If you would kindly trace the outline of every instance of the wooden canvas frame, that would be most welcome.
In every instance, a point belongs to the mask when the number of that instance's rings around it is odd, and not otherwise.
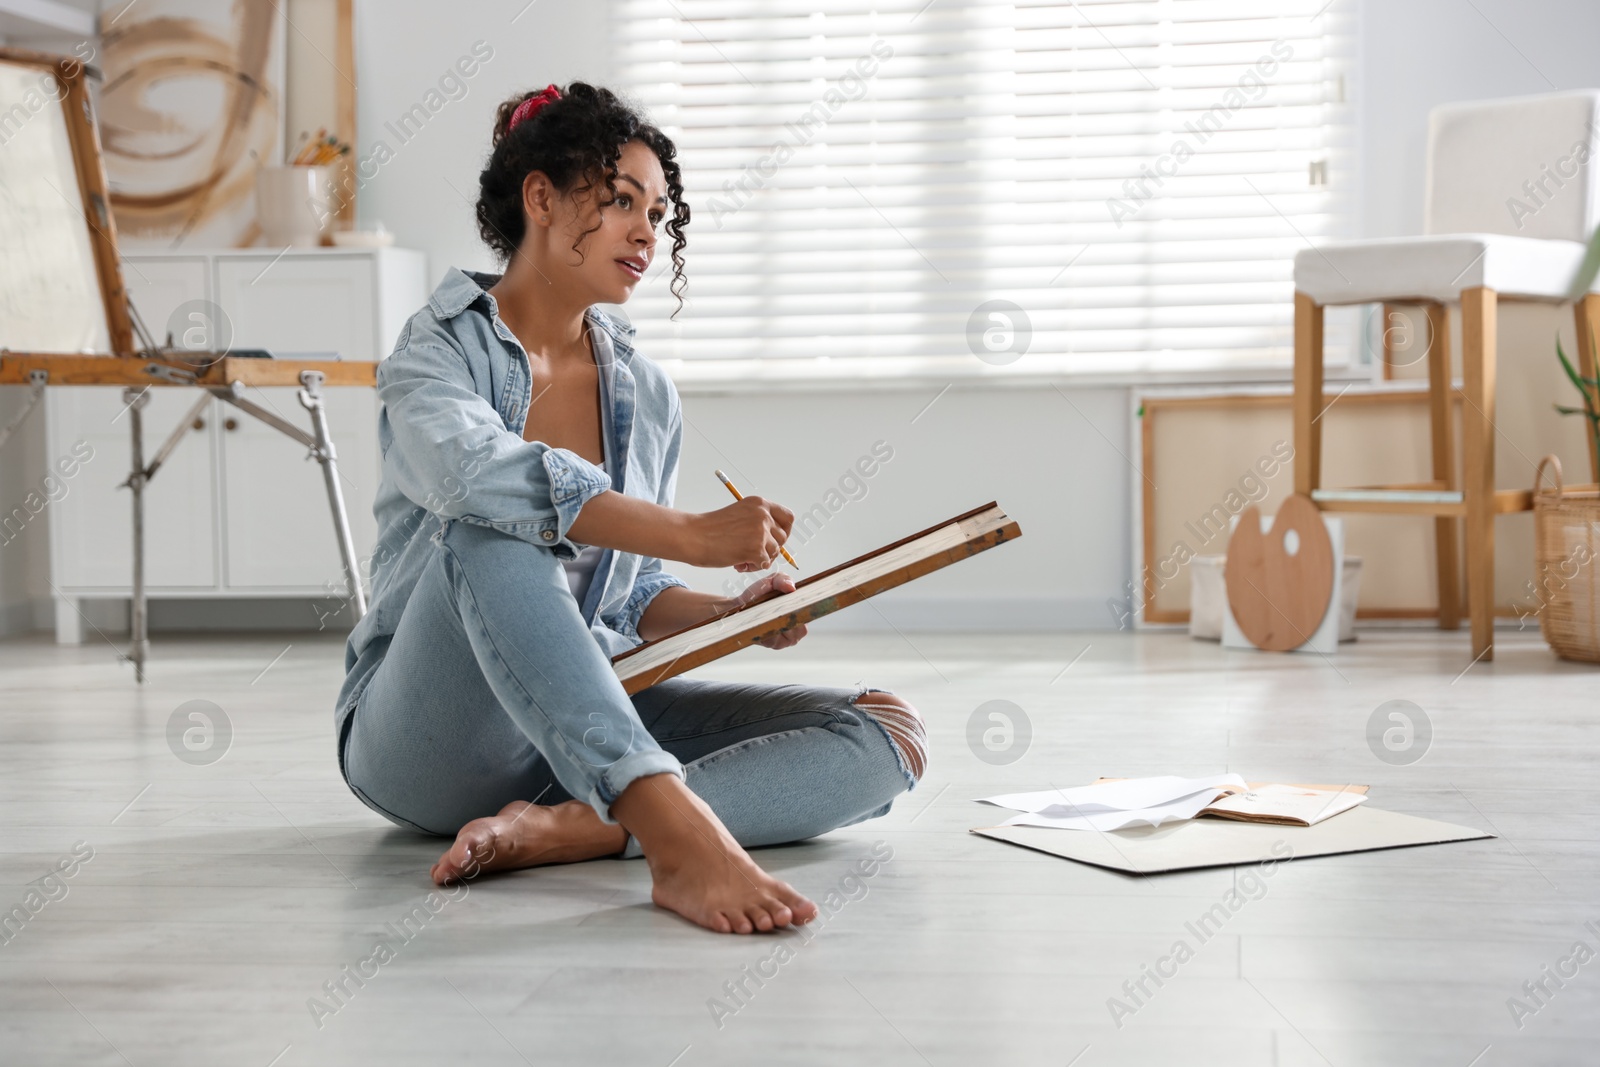
[[[354,0],[337,0],[336,18],[335,66],[339,76],[336,80],[336,121],[339,133],[352,147],[352,151],[342,156],[336,166],[336,187],[341,191],[336,217],[345,229],[353,227],[356,214],[356,198],[358,194],[358,179],[355,147],[357,143],[358,85],[356,78],[354,35]]]
[[[134,349],[132,322],[118,254],[115,222],[110,209],[108,183],[87,78],[99,74],[76,58],[20,49],[0,47],[0,63],[30,67],[53,76],[61,90],[56,99],[62,108],[74,160],[84,218],[87,224],[112,355],[133,355]]]
[[[1293,397],[1287,392],[1256,393],[1213,393],[1169,396],[1143,395],[1138,398],[1142,414],[1139,420],[1141,470],[1149,474],[1156,468],[1155,419],[1164,410],[1207,408],[1221,410],[1266,407],[1292,409]],[[1138,621],[1158,625],[1187,624],[1190,620],[1189,610],[1157,607],[1149,593],[1151,561],[1160,557],[1156,546],[1155,511],[1155,485],[1150,477],[1140,478],[1140,555],[1134,580],[1139,584],[1134,600],[1142,606]],[[1394,391],[1368,393],[1351,391],[1338,400],[1341,406],[1407,405],[1423,408],[1430,402],[1427,391]],[[1357,609],[1357,619],[1423,620],[1440,618],[1439,605]],[[1453,408],[1459,409],[1463,397],[1459,389],[1452,389]],[[1514,616],[1514,612],[1505,609],[1501,614]]]

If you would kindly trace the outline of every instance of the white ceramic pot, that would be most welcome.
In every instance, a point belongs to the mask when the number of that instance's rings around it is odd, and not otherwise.
[[[325,166],[289,166],[264,166],[257,171],[256,189],[258,218],[266,245],[274,247],[314,247],[320,244],[323,236],[331,232],[334,220],[333,191],[333,168]]]

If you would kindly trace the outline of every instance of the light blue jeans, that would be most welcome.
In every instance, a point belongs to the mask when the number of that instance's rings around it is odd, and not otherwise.
[[[851,701],[876,689],[730,683],[672,678],[629,697],[585,624],[560,562],[549,550],[489,528],[451,520],[441,532],[393,636],[375,647],[379,661],[355,695],[340,743],[341,768],[351,789],[368,805],[397,825],[451,837],[469,820],[494,814],[515,799],[550,805],[575,797],[590,802],[603,822],[615,823],[608,807],[638,776],[677,772],[745,847],[800,840],[887,813],[894,797],[916,783],[885,727]],[[623,856],[639,856],[639,845],[630,836]]]

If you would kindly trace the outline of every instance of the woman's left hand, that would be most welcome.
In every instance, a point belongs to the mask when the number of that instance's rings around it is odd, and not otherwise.
[[[732,606],[741,607],[774,591],[780,594],[791,592],[795,589],[795,583],[789,575],[775,572],[753,583],[732,601]],[[754,643],[772,649],[782,649],[794,645],[806,635],[807,629],[805,623],[795,627],[779,631],[761,638]]]

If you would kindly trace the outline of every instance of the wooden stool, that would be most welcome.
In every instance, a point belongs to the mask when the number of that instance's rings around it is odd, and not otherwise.
[[[1493,659],[1494,583],[1494,517],[1533,508],[1531,490],[1495,490],[1495,395],[1497,314],[1500,297],[1493,289],[1477,286],[1461,291],[1462,341],[1462,479],[1458,486],[1455,463],[1447,308],[1439,301],[1424,302],[1429,328],[1427,356],[1433,480],[1425,483],[1325,490],[1322,485],[1323,343],[1324,307],[1302,291],[1296,293],[1294,379],[1295,491],[1311,498],[1322,510],[1435,516],[1440,629],[1453,630],[1459,626],[1460,596],[1456,522],[1465,519],[1468,610],[1474,659]],[[1600,330],[1600,294],[1589,294],[1574,304],[1581,375],[1593,378],[1597,362],[1592,330]]]

